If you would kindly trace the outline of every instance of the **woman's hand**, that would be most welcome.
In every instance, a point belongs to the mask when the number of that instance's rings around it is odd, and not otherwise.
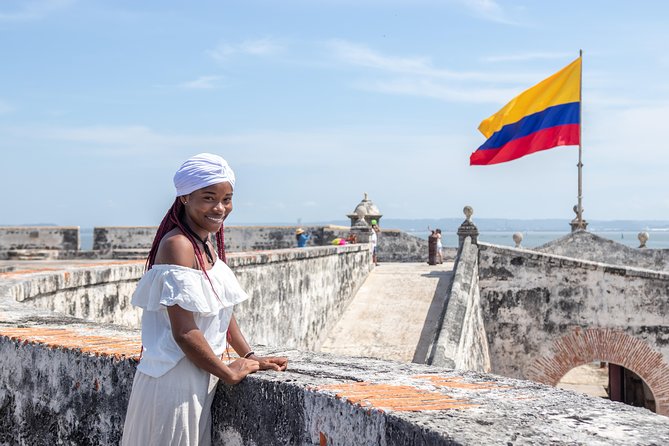
[[[234,361],[227,366],[232,372],[232,379],[226,380],[226,384],[237,384],[242,380],[249,374],[254,373],[260,369],[259,362],[255,360],[241,358]]]
[[[268,370],[285,371],[287,367],[288,363],[288,359],[285,357],[261,357],[253,355],[249,358],[258,362],[260,370]]]

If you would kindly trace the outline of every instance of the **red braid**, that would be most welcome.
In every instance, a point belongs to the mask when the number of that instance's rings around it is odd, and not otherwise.
[[[208,276],[201,250],[193,237],[185,227],[182,221],[184,210],[184,205],[177,197],[159,225],[158,229],[153,241],[146,264],[146,270],[150,270],[154,264],[156,256],[160,243],[165,235],[176,227],[189,239],[194,249],[198,265],[205,275],[213,288],[213,284]],[[224,246],[223,225],[216,234],[216,238],[218,247],[218,257],[225,262],[225,251]],[[215,288],[213,293],[217,294]]]

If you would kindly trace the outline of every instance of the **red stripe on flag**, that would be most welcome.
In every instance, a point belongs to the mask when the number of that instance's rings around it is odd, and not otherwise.
[[[474,152],[470,157],[470,165],[488,165],[501,163],[517,159],[526,155],[558,146],[579,144],[579,124],[570,124],[561,126],[551,127],[511,141],[505,145],[497,149],[481,149]]]

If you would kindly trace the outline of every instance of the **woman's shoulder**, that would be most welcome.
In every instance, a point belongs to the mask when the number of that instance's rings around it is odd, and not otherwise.
[[[165,264],[178,265],[188,267],[192,267],[195,253],[192,243],[185,235],[175,228],[164,236],[161,241],[157,252],[155,264]]]

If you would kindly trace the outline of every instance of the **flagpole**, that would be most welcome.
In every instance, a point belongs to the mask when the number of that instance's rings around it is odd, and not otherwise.
[[[578,165],[577,163],[578,171],[578,199],[576,213],[577,215],[575,224],[572,224],[572,231],[580,229],[586,229],[587,223],[583,220],[582,193],[582,166],[583,168],[582,159],[582,128],[583,124],[582,117],[583,104],[582,99],[582,74],[583,70],[582,63],[582,56],[583,52],[581,48],[579,51],[579,58],[581,58],[581,65],[579,87],[579,138]]]

